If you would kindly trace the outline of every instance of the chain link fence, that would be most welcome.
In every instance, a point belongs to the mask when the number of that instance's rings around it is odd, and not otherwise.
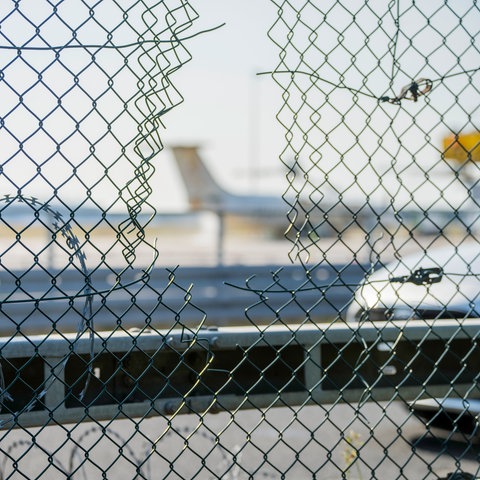
[[[279,159],[287,168],[288,187],[284,193],[287,265],[271,267],[166,268],[151,233],[159,224],[151,198],[157,156],[162,150],[163,116],[184,100],[173,84],[177,69],[188,69],[190,43],[209,32],[196,29],[197,11],[187,0],[143,2],[65,0],[58,2],[20,1],[0,5],[0,135],[1,153],[0,248],[0,363],[1,413],[0,478],[171,478],[472,479],[479,476],[479,324],[478,163],[480,157],[478,7],[475,1],[270,1],[274,15],[268,35],[279,51],[272,70],[258,73],[271,76],[283,104],[275,116],[286,134]]]

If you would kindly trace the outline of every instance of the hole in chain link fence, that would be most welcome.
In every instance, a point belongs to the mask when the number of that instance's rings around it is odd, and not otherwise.
[[[227,44],[213,39],[202,58],[201,44],[223,21],[203,27],[221,6],[198,7],[201,15],[188,0],[170,0],[149,5],[142,2],[92,2],[77,0],[41,4],[26,0],[0,5],[0,322],[1,478],[373,478],[469,479],[478,477],[479,396],[478,391],[478,214],[479,76],[477,36],[480,13],[476,2],[438,1],[427,3],[376,0],[352,6],[339,0],[269,2],[270,27],[264,31],[275,50],[267,64],[254,67],[272,86],[251,104],[272,100],[268,111],[251,109],[253,177],[260,170],[260,143],[267,142],[284,171],[283,183],[273,184],[277,208],[266,204],[267,195],[243,195],[226,191],[201,164],[202,150],[191,145],[174,145],[171,153],[182,153],[196,189],[182,221],[189,226],[173,236],[160,222],[155,196],[166,167],[161,161],[170,118],[196,85],[204,85],[199,67],[188,65],[198,44],[200,62],[212,85],[218,78],[239,86],[233,75],[223,76],[210,57],[219,51],[236,72],[265,7],[255,3],[254,15],[244,14],[250,3],[241,4],[237,20],[245,18],[240,50],[228,50]],[[225,173],[243,145],[235,104],[243,101],[240,88],[227,100],[229,112],[214,124],[215,101],[226,98],[219,87],[210,99],[207,89],[198,96],[209,105],[180,121],[183,140],[211,124],[218,139],[228,127],[228,151],[213,173]],[[206,264],[205,249],[194,250],[198,241],[219,246],[216,268],[177,267],[166,243]],[[247,258],[261,265],[237,265],[248,233],[237,236],[253,217],[265,232]],[[264,113],[281,129],[280,142],[258,131]],[[260,45],[254,45],[249,55],[260,60]],[[280,252],[281,264],[265,265]],[[198,234],[193,222],[210,225]],[[189,80],[176,83],[177,74]]]

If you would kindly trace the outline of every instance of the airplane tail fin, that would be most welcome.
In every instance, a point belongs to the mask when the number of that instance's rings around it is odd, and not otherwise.
[[[198,152],[198,147],[194,146],[175,146],[171,148],[180,173],[186,188],[191,210],[200,210],[204,209],[211,210],[220,210],[228,194],[224,191],[213,177],[205,165]]]

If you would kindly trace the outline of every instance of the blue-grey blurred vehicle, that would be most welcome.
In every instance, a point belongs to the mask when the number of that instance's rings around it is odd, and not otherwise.
[[[347,321],[361,322],[366,321],[427,320],[458,319],[459,326],[470,319],[480,317],[480,245],[470,243],[458,246],[449,246],[431,249],[406,256],[391,263],[367,276],[357,290],[347,313]],[[480,402],[478,389],[472,389],[471,399],[457,398],[453,395],[448,398],[429,398],[415,401],[410,404],[412,411],[430,426],[463,433],[469,435],[478,434],[479,429]],[[471,375],[480,377],[480,364]],[[456,352],[459,358],[471,352]]]

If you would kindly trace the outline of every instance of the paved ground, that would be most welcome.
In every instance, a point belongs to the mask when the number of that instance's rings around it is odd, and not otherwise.
[[[337,235],[315,239],[301,238],[296,241],[278,237],[272,237],[260,232],[228,231],[221,242],[218,238],[214,224],[206,228],[176,229],[172,227],[161,229],[148,229],[147,239],[151,244],[156,243],[159,255],[156,262],[156,268],[178,266],[215,266],[221,263],[228,265],[247,265],[303,263],[315,264],[326,261],[333,263],[349,263],[354,260],[359,263],[377,262],[379,259],[385,262],[393,258],[395,253],[404,255],[412,251],[418,251],[420,247],[430,248],[445,244],[444,237],[417,236],[414,241],[403,233],[396,235],[394,239],[384,238],[381,234],[373,235],[369,244],[365,240],[365,235],[360,232],[344,234],[339,240]],[[3,268],[19,269],[30,268],[36,256],[37,262],[46,268],[64,268],[72,262],[70,257],[71,251],[66,245],[63,237],[59,237],[57,243],[51,244],[51,232],[40,228],[22,233],[22,242],[16,242],[14,233],[0,228],[0,248]],[[117,241],[112,231],[94,231],[90,236],[90,241],[86,243],[80,232],[75,231],[81,245],[80,251],[86,255],[86,268],[92,270],[105,261],[110,267],[121,268],[126,266],[124,255],[124,246]],[[137,268],[150,265],[153,258],[153,248],[146,244],[139,244],[135,250]],[[459,238],[450,235],[450,241],[462,241],[463,237]],[[373,244],[377,253],[371,253]]]
[[[32,478],[52,479],[67,478],[66,472],[74,473],[68,478],[79,479],[107,478],[116,480],[137,478],[160,479],[220,478],[232,480],[252,478],[267,479],[371,479],[438,479],[459,468],[478,476],[480,448],[456,441],[443,442],[440,438],[428,433],[418,420],[409,418],[406,409],[399,403],[377,405],[370,402],[356,414],[354,407],[347,405],[320,407],[305,407],[299,410],[276,408],[263,415],[257,411],[242,411],[234,417],[226,413],[201,417],[194,415],[180,415],[169,422],[164,418],[153,418],[140,421],[120,420],[101,425],[86,423],[77,426],[69,425],[24,431],[5,432],[1,442],[1,450],[11,456],[0,456],[3,478]],[[137,466],[143,476],[137,477]]]

